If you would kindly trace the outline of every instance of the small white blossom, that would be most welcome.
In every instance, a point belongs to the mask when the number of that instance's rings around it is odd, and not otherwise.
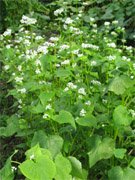
[[[48,114],[44,114],[43,117],[43,119],[46,119],[50,116]]]
[[[58,9],[54,11],[54,15],[57,16],[61,14],[63,14],[61,13],[65,10],[63,8],[59,8],[61,9]]]
[[[116,48],[116,44],[113,42],[111,43],[106,44],[109,46],[107,47]]]
[[[45,109],[48,110],[49,110],[53,107],[49,104],[48,104]]]
[[[15,81],[21,83],[22,83],[23,77],[15,77]]]
[[[62,62],[61,61],[61,65],[66,65],[70,64],[70,60],[66,60]]]
[[[23,15],[21,20],[19,21],[23,24],[29,25],[36,24],[37,20],[33,18],[30,18],[24,15]]]
[[[68,88],[75,89],[77,88],[77,85],[75,85],[71,82],[70,81],[67,85]]]
[[[118,22],[119,21],[116,20],[112,21],[112,24],[118,24]]]
[[[55,42],[59,40],[59,38],[57,37],[51,37],[49,40],[53,42]]]
[[[65,24],[72,24],[73,22],[73,20],[72,19],[68,17],[65,21]]]
[[[91,64],[91,66],[93,66],[97,65],[97,62],[96,61],[92,61]]]
[[[40,65],[41,67],[41,63],[39,59],[38,58],[35,62],[36,66]]]
[[[85,96],[86,94],[85,89],[84,88],[80,88],[78,91],[78,93]]]
[[[18,89],[18,92],[22,93],[20,94],[25,94],[26,93],[26,89],[24,88],[20,89]]]
[[[11,29],[7,29],[3,34],[3,36],[10,36],[12,32],[12,30]]]
[[[67,86],[64,90],[64,92],[67,92],[69,89]]]
[[[70,46],[68,45],[64,45],[66,44],[60,46],[60,50],[58,51],[66,50],[64,49],[69,49]]]
[[[117,59],[116,58],[116,56],[110,55],[106,57],[108,58],[107,59],[110,61]]]
[[[42,72],[38,69],[37,68],[35,72],[37,73],[35,74],[40,74]]]
[[[105,22],[104,24],[105,26],[109,26],[110,24],[110,22]]]
[[[16,171],[18,169],[14,166],[12,166],[11,169],[12,172]]]
[[[101,85],[101,83],[100,82],[96,80],[92,80],[91,83],[95,85]]]
[[[4,70],[7,70],[11,67],[9,65],[5,65],[4,68]]]
[[[37,36],[36,35],[35,40],[42,40],[44,38],[41,36]]]
[[[30,161],[31,160],[35,158],[35,155],[33,153],[30,157]]]
[[[86,112],[83,108],[80,112],[80,116],[84,117],[86,114]]]
[[[22,71],[22,66],[20,65],[17,67],[18,71]]]
[[[91,102],[90,101],[86,101],[85,104],[85,105],[89,105],[87,106],[91,105]]]

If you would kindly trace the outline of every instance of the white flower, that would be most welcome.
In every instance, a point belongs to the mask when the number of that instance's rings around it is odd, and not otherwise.
[[[83,108],[80,112],[80,116],[84,117],[86,114],[86,112]]]
[[[72,19],[68,17],[65,21],[65,24],[72,24],[73,20]]]
[[[27,17],[28,16],[23,15],[21,20],[20,21],[22,24],[31,25],[36,23],[38,21],[36,19]]]
[[[116,59],[116,56],[110,55],[106,57],[108,58],[107,59],[111,61]]]
[[[112,35],[116,36],[118,34],[116,32],[112,31],[111,34]]]
[[[22,83],[23,77],[15,77],[15,81],[21,83]]]
[[[64,92],[67,92],[69,89],[67,86],[64,90]]]
[[[109,46],[107,47],[116,48],[116,44],[113,42],[111,43],[106,44]]]
[[[75,85],[71,82],[70,81],[67,85],[68,88],[75,89],[77,88],[77,85]]]
[[[40,74],[42,72],[38,69],[37,68],[35,72],[37,73],[35,74]]]
[[[90,101],[86,101],[85,104],[85,105],[89,105],[87,106],[91,105],[91,102]]]
[[[34,159],[35,157],[33,153],[30,157],[30,160]]]
[[[19,104],[22,104],[22,100],[20,98],[18,101]]]
[[[75,50],[73,50],[72,53],[78,55],[79,53],[79,49]]]
[[[135,116],[135,111],[132,109],[129,110],[129,111],[134,119]]]
[[[43,119],[46,119],[50,116],[48,114],[44,114],[43,117]]]
[[[3,34],[3,36],[10,36],[12,32],[12,30],[11,29],[7,29]]]
[[[135,70],[135,63],[133,63],[133,67]]]
[[[21,88],[23,89],[18,89],[18,92],[22,93],[20,94],[25,94],[26,92],[26,88]]]
[[[41,67],[41,63],[39,59],[38,58],[35,62],[36,66],[40,65]]]
[[[92,80],[91,83],[95,85],[101,85],[101,83],[100,82],[96,80]]]
[[[5,65],[4,68],[4,70],[7,70],[11,67],[9,65]]]
[[[51,37],[49,40],[53,42],[58,41],[60,39],[57,37]]]
[[[68,45],[64,45],[66,44],[60,46],[60,50],[58,51],[66,50],[64,49],[69,49],[70,46]]]
[[[49,110],[53,107],[49,104],[48,104],[45,109],[48,110]]]
[[[80,88],[78,91],[78,93],[82,95],[86,95],[85,89],[84,88]]]
[[[21,71],[22,70],[22,66],[20,65],[17,67],[18,71]]]
[[[70,64],[70,60],[66,60],[62,62],[61,61],[61,65],[66,65]]]
[[[119,21],[116,20],[112,21],[112,24],[118,24],[118,22]]]
[[[72,66],[74,68],[78,65],[75,63],[73,63]]]
[[[109,26],[110,24],[110,22],[105,22],[104,24],[105,26]]]
[[[41,40],[44,39],[40,36],[37,36],[36,35],[35,40]]]
[[[54,11],[54,15],[57,16],[63,12],[64,10],[65,9],[62,8],[58,9]]]
[[[11,45],[12,44],[9,44],[5,46],[7,47],[5,48],[10,49]]]
[[[39,46],[37,50],[37,52],[41,52],[45,54],[49,53],[48,52],[47,46]]]
[[[12,173],[13,172],[16,170],[17,170],[17,168],[13,166],[11,168]]]
[[[58,64],[55,64],[56,67],[60,67],[62,65]]]
[[[82,43],[82,48],[91,48],[96,50],[100,49],[98,48],[100,47],[92,44],[88,44]]]
[[[93,22],[95,21],[95,19],[91,17],[90,16],[90,21]]]
[[[96,61],[92,61],[91,64],[91,66],[94,66],[98,63]]]

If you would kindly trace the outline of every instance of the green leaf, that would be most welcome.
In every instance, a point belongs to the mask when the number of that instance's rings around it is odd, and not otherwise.
[[[54,96],[54,93],[52,92],[44,92],[40,93],[39,97],[42,104],[43,105],[45,106],[48,101]]]
[[[128,76],[124,75],[123,75],[119,77],[115,77],[109,86],[109,91],[111,91],[118,95],[122,95],[126,90],[134,85],[133,79],[132,81]]]
[[[63,140],[60,136],[56,135],[51,135],[53,136],[49,136],[46,142],[46,148],[51,152],[52,156],[53,157],[54,157],[59,153],[60,153],[61,150],[63,145]]]
[[[116,158],[118,158],[123,159],[125,154],[127,150],[122,148],[118,149],[120,148],[118,148],[114,150],[114,154]]]
[[[20,166],[19,164],[19,167],[21,171],[24,176],[31,180],[52,180],[54,177],[56,173],[56,168],[54,162],[46,155],[39,155],[36,159],[35,161],[29,160],[24,161]]]
[[[55,159],[56,171],[57,171],[56,174],[55,179],[58,180],[72,180],[72,178],[70,174],[71,170],[71,165],[69,160],[61,155],[62,154],[58,154]]]
[[[60,115],[55,116],[54,121],[59,122],[57,123],[62,124],[69,123],[70,124],[76,129],[75,121],[71,113],[67,111],[63,110],[61,110],[59,114]]]
[[[83,126],[92,127],[96,127],[97,123],[97,122],[96,118],[92,115],[85,115],[87,116],[77,119],[76,121],[79,125]]]
[[[123,169],[119,166],[117,166],[113,167],[110,171],[109,169],[108,174],[109,180],[115,180],[113,179],[118,180],[129,180],[134,179],[135,175],[135,170],[131,168],[127,167],[128,168]]]
[[[109,91],[111,91],[118,95],[120,95],[124,93],[125,91],[125,85],[123,81],[120,77],[115,77],[109,86]]]
[[[31,108],[31,112],[34,114],[39,114],[44,112],[45,110],[45,108],[39,103],[38,102],[37,106],[35,106]]]
[[[71,173],[73,177],[77,177],[82,179],[83,177],[82,165],[80,161],[75,158],[76,157],[69,156],[68,159],[69,159],[72,166],[72,170]]]
[[[131,162],[130,161],[130,166],[133,166],[135,169],[135,156]]]
[[[3,180],[14,180],[14,174],[12,170],[11,159],[13,155],[17,153],[17,151],[15,151],[7,160],[4,166],[0,171],[0,179]]]
[[[18,118],[14,115],[12,116],[8,119],[7,120],[7,127],[1,127],[0,130],[0,136],[3,136],[7,137],[11,136],[16,133],[19,129],[19,123]]]
[[[124,126],[129,126],[132,120],[130,116],[129,115],[128,111],[126,107],[122,105],[120,105],[116,107],[113,113],[113,117],[114,125],[118,126],[116,127],[119,128],[119,126],[123,125]]]
[[[69,77],[71,75],[71,71],[70,71],[66,69],[58,69],[55,74],[57,75],[55,76],[60,78],[63,77]]]
[[[31,143],[31,147],[35,146],[37,144],[41,145],[40,146],[40,147],[45,148],[46,147],[47,137],[47,136],[44,131],[40,130],[36,132],[35,132]]]
[[[89,164],[90,168],[98,162],[99,160],[106,159],[110,158],[113,154],[115,145],[114,146],[114,142],[113,139],[109,138],[105,138],[102,140],[98,137],[96,140],[95,146],[94,146],[88,154],[89,158]]]

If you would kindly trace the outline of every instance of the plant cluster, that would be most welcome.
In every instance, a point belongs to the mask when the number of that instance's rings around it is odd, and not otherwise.
[[[53,21],[49,22],[42,32],[38,31],[39,25],[34,13],[22,16],[17,32],[9,28],[0,36],[1,61],[3,65],[2,78],[11,86],[8,90],[7,97],[12,97],[13,103],[10,107],[12,111],[4,117],[3,123],[0,129],[0,136],[5,138],[14,136],[23,140],[15,148],[15,152],[8,158],[4,166],[0,171],[0,174],[3,180],[12,180],[16,178],[21,174],[26,178],[32,180],[71,180],[104,179],[115,180],[113,179],[129,180],[134,178],[135,170],[135,157],[134,159],[135,135],[135,70],[134,47],[125,45],[125,29],[119,25],[119,21],[113,20],[112,22],[106,21],[100,30],[95,18],[90,17],[86,25],[84,13],[87,2],[80,5],[78,1],[64,2],[62,7],[55,8],[56,2],[51,4]],[[21,154],[21,158],[14,158],[19,153]],[[69,14],[69,8],[73,11]],[[49,30],[53,31],[48,35]]]

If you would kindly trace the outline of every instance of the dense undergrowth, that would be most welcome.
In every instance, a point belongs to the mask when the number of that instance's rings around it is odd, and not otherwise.
[[[20,13],[21,19],[17,20],[13,27],[11,26],[0,35],[1,63],[1,69],[2,71],[0,79],[1,91],[1,119],[0,136],[3,147],[0,147],[2,163],[0,173],[2,180],[24,179],[37,180],[49,180],[53,179],[60,180],[85,180],[108,179],[127,180],[134,179],[135,173],[135,128],[135,70],[134,47],[127,45],[125,28],[121,26],[119,19],[114,17],[103,23],[99,22],[98,17],[85,13],[90,3],[79,1],[72,1],[61,3],[63,1],[56,1],[45,5],[38,3],[40,11],[37,15],[36,9],[31,9],[23,15]],[[44,9],[47,9],[47,14],[43,16]]]

